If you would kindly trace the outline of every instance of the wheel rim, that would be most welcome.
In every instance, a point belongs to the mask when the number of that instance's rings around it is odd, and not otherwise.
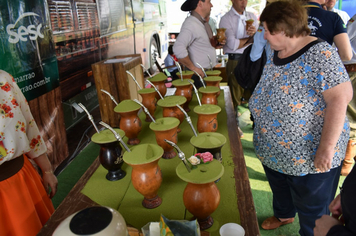
[[[158,69],[155,63],[156,61],[156,57],[158,56],[158,52],[156,44],[154,40],[151,41],[150,50],[150,69],[152,73],[152,70],[155,71]]]

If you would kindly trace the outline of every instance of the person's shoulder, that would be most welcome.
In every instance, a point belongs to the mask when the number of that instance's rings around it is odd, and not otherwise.
[[[233,13],[232,8],[222,16],[221,19],[224,19],[232,16]]]
[[[249,17],[252,18],[257,19],[257,16],[252,12],[246,11]]]
[[[7,82],[12,83],[14,82],[13,79],[12,75],[11,75],[7,72],[3,70],[0,70],[0,77],[2,80],[6,80]]]

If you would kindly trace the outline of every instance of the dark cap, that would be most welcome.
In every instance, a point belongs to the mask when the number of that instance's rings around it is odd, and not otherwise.
[[[181,9],[183,11],[190,11],[195,10],[198,4],[199,0],[187,0],[182,4]]]

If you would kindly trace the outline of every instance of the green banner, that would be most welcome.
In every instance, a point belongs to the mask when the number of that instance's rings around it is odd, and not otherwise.
[[[50,91],[59,86],[59,79],[57,62],[50,24],[49,15],[47,8],[47,2],[44,0],[0,0],[0,69],[4,70],[12,75],[24,94],[28,101],[38,97]]]

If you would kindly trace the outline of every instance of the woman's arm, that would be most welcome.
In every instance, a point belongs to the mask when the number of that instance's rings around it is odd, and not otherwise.
[[[53,172],[51,163],[50,162],[48,159],[46,154],[43,154],[38,157],[34,158],[33,157],[33,161],[41,168],[43,176],[43,184],[46,190],[50,197],[51,199],[56,193],[57,189],[58,181],[56,177]]]
[[[346,114],[346,109],[349,102],[351,101],[353,93],[352,89],[351,82],[344,82],[323,92],[323,97],[326,103],[326,107],[321,137],[318,149],[317,149],[314,161],[314,166],[322,172],[330,170],[335,150],[334,149],[341,133],[343,128]]]

